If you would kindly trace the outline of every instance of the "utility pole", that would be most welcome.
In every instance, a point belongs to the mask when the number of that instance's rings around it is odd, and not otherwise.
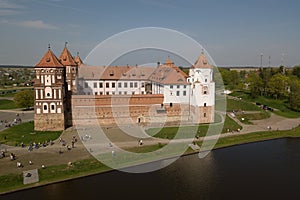
[[[263,53],[260,54],[261,62],[261,68],[263,68]]]

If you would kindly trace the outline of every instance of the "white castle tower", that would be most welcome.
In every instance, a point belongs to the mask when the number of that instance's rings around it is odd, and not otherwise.
[[[190,103],[192,107],[191,110],[196,118],[192,119],[194,123],[210,123],[214,122],[215,90],[215,84],[213,80],[213,68],[208,62],[206,57],[203,52],[202,52],[197,60],[194,65],[190,68],[188,82],[191,83],[191,89],[190,96],[191,100]]]

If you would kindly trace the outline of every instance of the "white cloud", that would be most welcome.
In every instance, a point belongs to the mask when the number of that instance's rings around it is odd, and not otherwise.
[[[0,9],[16,9],[23,8],[23,6],[13,3],[10,1],[10,2],[6,0],[0,0]]]
[[[19,14],[21,12],[15,11],[17,10],[5,9],[0,9],[0,16],[6,16]]]
[[[30,28],[45,29],[60,29],[57,26],[46,23],[41,20],[29,20],[25,21],[19,22],[17,24],[24,27]]]
[[[0,0],[0,16],[4,16],[15,15],[20,13],[20,9],[25,7],[21,5],[16,4],[11,1],[5,0]]]

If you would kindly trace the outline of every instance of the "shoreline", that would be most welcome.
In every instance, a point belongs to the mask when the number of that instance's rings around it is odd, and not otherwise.
[[[56,180],[50,181],[44,181],[36,183],[31,184],[27,186],[26,185],[22,185],[22,187],[20,187],[2,192],[0,192],[0,196],[10,194],[21,191],[28,190],[34,188],[45,186],[58,183],[84,178],[101,174],[105,173],[109,173],[117,170],[119,169],[95,169],[97,170],[92,170],[89,172],[80,172],[76,173],[70,177],[68,178],[57,178]],[[263,138],[257,137],[253,139],[255,140],[241,141],[243,142],[236,141],[236,143],[231,143],[223,145],[218,145],[217,142],[211,151],[234,147],[235,146],[243,145],[253,143],[269,141],[281,139],[289,139],[300,138],[300,131],[298,135],[285,135],[283,131],[282,136],[267,138]],[[125,168],[137,166],[154,162],[158,162],[163,160],[170,159],[177,157],[182,157],[197,154],[201,151],[193,151],[192,149],[188,148],[182,155],[178,156],[173,156],[153,161],[149,162],[146,162],[128,166],[122,168]],[[224,139],[229,138],[233,139],[231,138],[239,137],[239,135],[232,135],[234,136],[224,138]],[[244,134],[247,135],[252,135],[256,133],[247,133],[249,134]],[[255,134],[262,134],[265,132],[258,132]],[[198,145],[201,146],[202,142],[197,142]],[[287,130],[290,131],[298,131],[295,129],[290,129],[292,130]],[[200,152],[204,152],[208,150],[203,150]],[[78,160],[78,162],[82,161],[84,160]],[[18,175],[16,174],[10,174],[13,175]],[[90,160],[94,159],[93,157],[92,159],[88,159]],[[153,145],[148,145],[151,146],[155,146]],[[273,131],[273,133],[275,132],[277,131]],[[8,176],[10,175],[9,173]]]

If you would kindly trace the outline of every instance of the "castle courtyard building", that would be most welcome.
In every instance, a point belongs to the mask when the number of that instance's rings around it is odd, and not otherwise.
[[[65,128],[74,124],[73,118],[84,120],[93,116],[97,118],[100,124],[111,125],[117,122],[126,124],[131,122],[144,124],[156,122],[158,123],[165,119],[169,122],[176,122],[183,121],[187,123],[210,123],[214,122],[215,87],[213,79],[213,68],[208,62],[204,53],[201,53],[193,66],[189,69],[189,75],[186,74],[168,58],[164,63],[153,67],[137,66],[89,66],[84,64],[78,55],[73,58],[66,45],[58,59],[50,49],[50,48],[35,67],[36,77],[34,88],[35,92],[35,112],[34,116],[35,124],[35,130],[64,130]],[[127,108],[124,107],[125,103]]]

